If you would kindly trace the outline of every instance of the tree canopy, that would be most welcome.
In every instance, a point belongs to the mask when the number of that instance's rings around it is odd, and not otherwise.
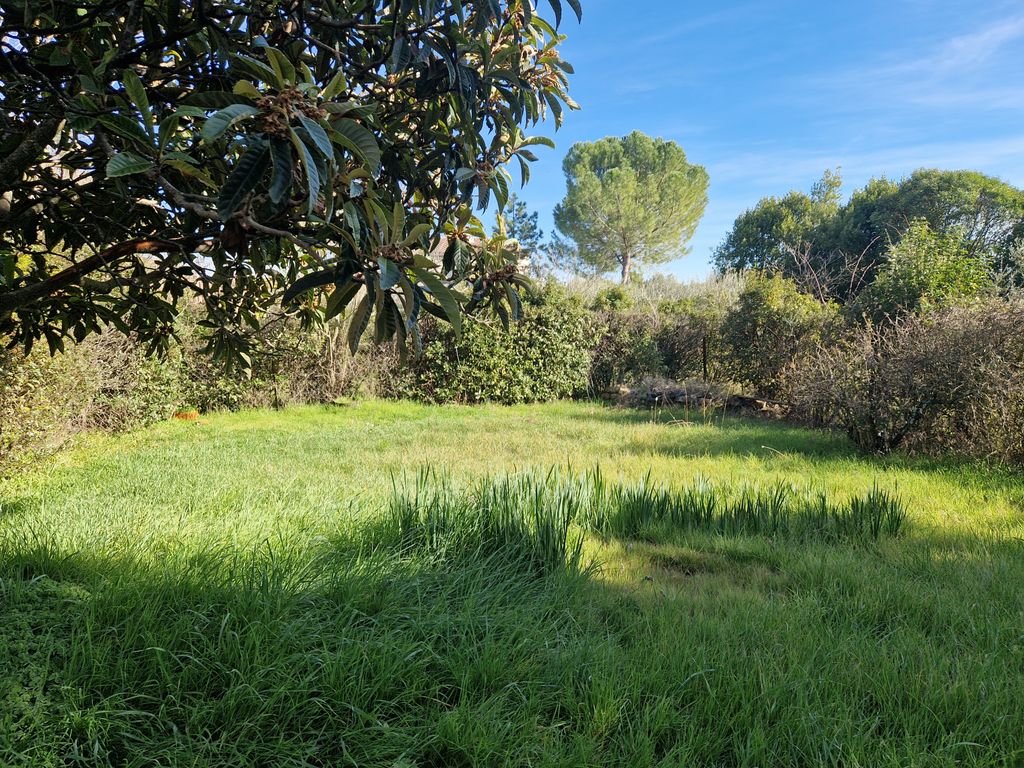
[[[981,258],[994,267],[1001,265],[1015,242],[1024,237],[1024,191],[993,177],[972,171],[949,171],[922,168],[897,184],[883,179],[872,181],[864,189],[854,193],[848,203],[841,207],[829,231],[824,233],[828,248],[869,254],[869,260],[881,263],[890,244],[897,242],[915,221],[922,220],[935,233],[960,232],[969,252]]]
[[[378,340],[395,339],[403,346],[422,310],[459,324],[461,314],[482,307],[500,308],[503,316],[518,313],[517,287],[523,284],[499,238],[471,249],[482,229],[471,210],[508,199],[512,162],[527,181],[533,145],[552,143],[524,132],[550,115],[560,125],[564,108],[576,108],[566,90],[571,67],[558,54],[563,2],[548,0],[549,22],[531,0],[307,0],[288,4],[231,0],[172,0],[65,2],[28,0],[3,5],[0,66],[0,335],[27,346],[44,337],[53,350],[109,325],[137,335],[157,350],[167,347],[181,302],[199,297],[213,355],[244,360],[249,334],[259,327],[268,309],[282,301],[311,324],[338,314],[355,301],[352,345],[373,320]],[[579,0],[564,1],[579,18]],[[443,258],[427,257],[447,242]]]
[[[839,209],[841,178],[837,172],[827,171],[808,194],[793,190],[781,198],[773,197],[763,198],[756,206],[740,215],[726,239],[716,250],[714,260],[721,271],[753,270],[793,277],[800,273],[804,261],[809,257],[819,228],[834,217]]]
[[[839,205],[839,175],[828,173],[809,195],[794,191],[781,198],[768,197],[737,219],[731,232],[716,252],[715,261],[720,271],[754,269],[794,278],[804,290],[825,298],[849,299],[871,284],[889,259],[894,248],[917,221],[923,223],[931,233],[962,241],[964,251],[993,272],[1017,269],[1014,254],[1024,234],[1024,191],[978,172],[921,169],[900,182],[877,178],[853,193],[846,203]]]
[[[592,143],[578,143],[572,147],[563,163],[568,193],[554,211],[554,220],[559,231],[576,243],[580,259],[602,273],[619,268],[623,284],[628,282],[634,263],[664,263],[687,253],[686,245],[696,229],[707,203],[708,174],[703,167],[689,163],[683,149],[673,142],[651,138],[637,131],[622,138],[609,137]]]

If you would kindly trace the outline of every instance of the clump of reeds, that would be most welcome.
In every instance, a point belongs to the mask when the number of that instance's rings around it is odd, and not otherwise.
[[[465,488],[456,488],[449,478],[429,470],[421,471],[407,489],[395,487],[385,519],[402,544],[441,557],[505,556],[537,572],[582,570],[583,533],[591,532],[604,538],[655,538],[660,530],[702,531],[725,536],[765,536],[827,541],[872,541],[899,535],[907,520],[907,508],[898,496],[875,485],[867,494],[841,502],[832,501],[825,492],[802,491],[785,482],[762,486],[747,483],[734,491],[701,478],[681,489],[659,484],[649,476],[635,482],[609,483],[598,469],[580,474],[569,471],[528,472],[485,478]]]

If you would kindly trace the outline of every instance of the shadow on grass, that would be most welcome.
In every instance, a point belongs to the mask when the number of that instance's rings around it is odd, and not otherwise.
[[[589,651],[566,608],[585,585],[583,576],[538,577],[499,555],[449,561],[426,558],[395,548],[387,533],[370,528],[357,539],[325,541],[303,549],[281,541],[243,555],[228,548],[168,553],[159,562],[130,553],[68,552],[37,538],[0,553],[0,598],[5,616],[0,662],[5,690],[0,702],[0,742],[0,765],[44,765],[46,755],[76,755],[86,764],[307,765],[482,765],[494,754],[537,754],[541,743],[529,722],[546,723],[554,732],[568,670],[578,670]],[[41,608],[68,594],[59,610]]]
[[[899,453],[876,455],[860,451],[842,434],[764,419],[730,415],[705,418],[700,412],[682,409],[655,409],[605,408],[596,413],[586,415],[588,420],[609,421],[620,424],[661,424],[667,429],[642,440],[632,440],[623,446],[622,451],[639,456],[661,456],[673,458],[719,457],[724,456],[770,458],[792,456],[817,461],[852,460],[876,467],[881,471],[897,469],[949,477],[959,485],[974,486],[983,491],[1006,494],[1024,513],[1024,477],[1015,469],[971,458],[918,456]]]
[[[0,497],[0,521],[10,520],[23,514],[31,508],[38,506],[31,499],[17,497],[8,499]]]
[[[1016,591],[1024,579],[1024,562],[1017,542],[996,542],[960,550],[935,546],[803,547],[751,538],[693,537],[686,545],[639,545],[633,554],[669,573],[674,591],[670,600],[646,601],[642,567],[630,577],[640,588],[562,574],[539,577],[503,556],[432,558],[398,547],[392,531],[372,525],[354,535],[302,545],[282,540],[242,554],[228,547],[167,553],[158,560],[139,552],[70,552],[38,538],[0,552],[0,592],[6,619],[0,667],[14,671],[0,709],[0,764],[43,764],[45,755],[74,755],[82,764],[325,765],[471,766],[492,764],[641,765],[692,763],[827,764],[826,745],[842,742],[844,759],[880,765],[897,756],[953,755],[954,743],[975,743],[978,757],[1005,755],[1024,725],[1019,688],[1006,672],[1014,657]],[[732,582],[729,589],[706,589],[711,578]]]
[[[826,434],[738,422],[732,422],[719,429],[720,425],[712,425],[713,432],[692,424],[672,425],[668,433],[645,440],[633,440],[623,449],[636,455],[656,455],[679,458],[730,456],[749,456],[768,457],[782,455],[794,455],[817,459],[854,458],[858,456],[856,450],[844,441]]]

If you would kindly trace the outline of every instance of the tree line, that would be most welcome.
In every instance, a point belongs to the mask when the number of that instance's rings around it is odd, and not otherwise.
[[[796,191],[766,198],[740,215],[712,257],[719,274],[753,272],[792,279],[801,291],[821,301],[848,305],[867,318],[875,320],[989,292],[1006,292],[1024,285],[1024,191],[998,179],[977,172],[922,169],[901,180],[874,179],[842,202],[840,173],[828,170],[808,193]],[[515,232],[542,272],[545,267],[572,274],[601,274],[618,270],[625,285],[636,265],[649,268],[684,255],[706,204],[707,175],[701,167],[688,165],[680,147],[634,133],[627,137],[574,146],[565,161],[567,195],[555,211],[556,234],[544,243],[534,215],[517,199],[509,213],[509,232]],[[673,148],[652,162],[635,162],[623,148],[640,145],[651,151]],[[685,170],[672,174],[673,162]],[[653,220],[673,222],[655,226]]]

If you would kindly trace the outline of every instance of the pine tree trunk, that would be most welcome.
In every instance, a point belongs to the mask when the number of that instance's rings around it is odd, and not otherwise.
[[[629,283],[631,278],[631,257],[628,253],[623,256],[621,263],[621,284],[625,285]]]

